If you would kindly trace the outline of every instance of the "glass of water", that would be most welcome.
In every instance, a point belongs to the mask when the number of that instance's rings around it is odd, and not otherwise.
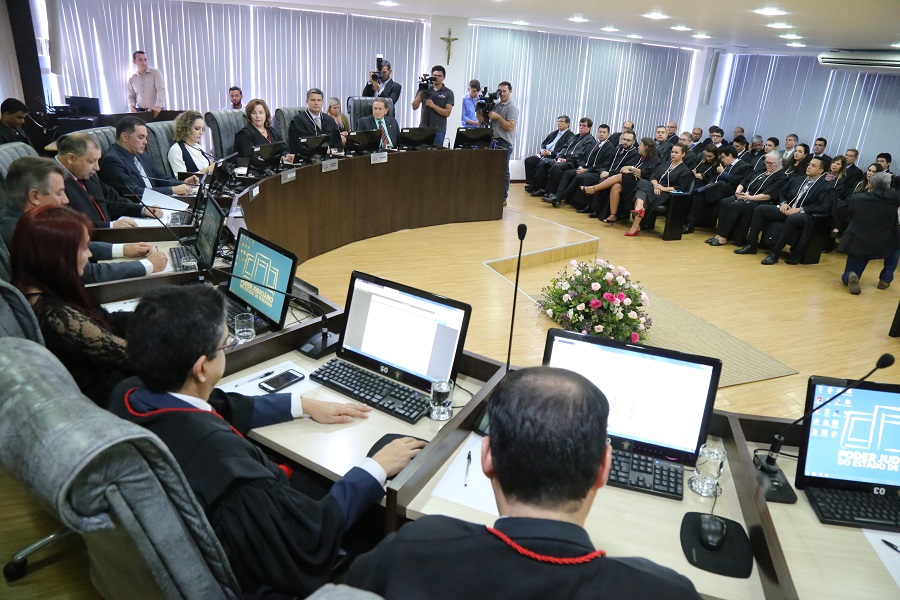
[[[235,335],[238,339],[240,343],[248,342],[254,339],[255,335],[254,321],[254,317],[252,313],[241,313],[235,316]]]
[[[190,257],[185,257],[182,261],[182,271],[187,272],[194,271],[198,271],[198,262],[196,258]]]
[[[701,447],[695,469],[695,475],[689,479],[689,487],[696,493],[705,497],[718,496],[721,492],[718,481],[723,471],[726,459],[726,452],[723,446],[717,443],[707,443]]]
[[[432,392],[430,402],[430,419],[438,421],[444,421],[452,418],[452,402],[453,382],[450,380],[435,381],[432,385]]]

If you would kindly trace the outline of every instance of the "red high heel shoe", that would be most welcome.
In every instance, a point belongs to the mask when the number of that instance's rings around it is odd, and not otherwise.
[[[643,218],[645,215],[645,209],[640,209],[636,210],[632,210],[629,212],[633,214],[637,217]]]
[[[640,233],[640,229],[633,233],[631,232],[630,231],[625,233],[624,236],[629,237],[637,237]]]

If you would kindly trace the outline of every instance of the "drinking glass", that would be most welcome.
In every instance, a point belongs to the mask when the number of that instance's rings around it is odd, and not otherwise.
[[[252,313],[241,313],[235,316],[235,334],[240,343],[248,342],[254,339],[255,335],[254,321],[254,317]]]
[[[432,385],[432,392],[430,402],[430,419],[438,421],[444,421],[452,418],[452,400],[453,382],[450,380],[435,381]]]
[[[689,479],[689,488],[703,497],[712,497],[721,494],[721,489],[718,485],[718,481],[724,468],[726,457],[726,452],[723,446],[717,443],[707,443],[701,447],[695,469],[695,475]]]

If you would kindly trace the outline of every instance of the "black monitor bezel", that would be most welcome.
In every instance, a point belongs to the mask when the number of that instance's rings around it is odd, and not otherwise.
[[[205,199],[203,213],[196,230],[197,236],[194,245],[201,269],[208,269],[214,265],[219,243],[227,216],[223,211],[212,194],[206,194]],[[211,206],[218,220],[215,239],[212,250],[212,256],[207,260],[202,254],[199,242],[203,225],[209,217],[209,210]],[[198,195],[194,202],[199,203],[201,186],[198,190]]]
[[[242,227],[239,231],[235,240],[234,253],[234,258],[232,262],[232,274],[235,267],[240,240],[245,236],[260,244],[267,246],[273,250],[290,258],[292,264],[287,295],[291,295],[293,290],[293,284],[296,273],[298,260],[295,254],[262,237],[257,235]],[[283,329],[291,301],[291,297],[286,297],[282,309],[282,313],[278,322],[274,321],[266,315],[247,303],[243,298],[231,291],[231,284],[242,280],[230,276],[226,290],[226,294],[236,301],[249,307],[269,324],[270,328],[275,332]]]
[[[431,127],[417,127],[413,128],[401,128],[398,138],[397,145],[398,149],[418,149],[428,147],[434,147],[434,140],[436,133],[436,129]],[[406,135],[415,131],[415,135],[411,137]]]
[[[260,174],[264,174],[267,169],[271,170],[278,167],[281,162],[281,158],[287,151],[287,144],[281,140],[276,142],[254,146],[252,150],[248,165],[248,173],[252,172]]]
[[[404,371],[398,370],[395,366],[382,363],[369,357],[344,348],[344,340],[348,319],[352,306],[352,298],[357,280],[392,288],[423,299],[464,311],[456,352],[451,369],[450,378],[455,381],[458,374],[471,317],[472,308],[469,304],[373,275],[354,270],[350,278],[344,312],[345,316],[337,347],[337,357],[348,361],[426,393],[431,393],[431,381]]]
[[[300,138],[298,147],[295,153],[295,163],[298,158],[311,159],[318,157],[323,158],[328,155],[328,152],[331,146],[331,134],[325,134],[327,135],[311,136]],[[318,142],[314,146],[310,147],[309,142],[312,141]]]
[[[631,352],[704,365],[712,368],[706,403],[694,451],[690,452],[627,439],[616,436],[609,435],[610,442],[614,449],[625,450],[668,460],[673,460],[688,466],[694,466],[701,446],[706,443],[709,432],[709,426],[714,407],[723,362],[717,358],[685,353],[677,351],[635,343],[619,341],[551,327],[547,334],[542,361],[542,365],[548,365],[554,340],[558,338],[571,339]],[[642,375],[634,374],[635,378]]]
[[[359,155],[370,154],[379,150],[381,141],[381,134],[379,130],[358,130],[349,133],[346,140],[345,151],[345,155]]]
[[[454,149],[480,149],[491,148],[493,144],[493,131],[489,128],[471,128],[459,127],[454,142]]]
[[[99,117],[101,114],[100,99],[93,97],[71,96],[65,96],[64,101],[69,107],[73,115],[78,116],[94,116]],[[72,100],[76,101],[73,104]]]

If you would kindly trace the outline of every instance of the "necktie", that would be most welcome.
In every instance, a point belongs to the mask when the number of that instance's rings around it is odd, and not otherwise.
[[[383,120],[379,120],[379,127],[381,134],[381,142],[382,148],[391,148],[391,142],[386,130],[385,125]]]
[[[321,116],[320,114],[315,116],[315,125],[317,129],[321,129]]]
[[[152,188],[153,186],[147,174],[137,156],[135,156],[134,159],[135,165],[139,173],[143,180],[145,188]]]

